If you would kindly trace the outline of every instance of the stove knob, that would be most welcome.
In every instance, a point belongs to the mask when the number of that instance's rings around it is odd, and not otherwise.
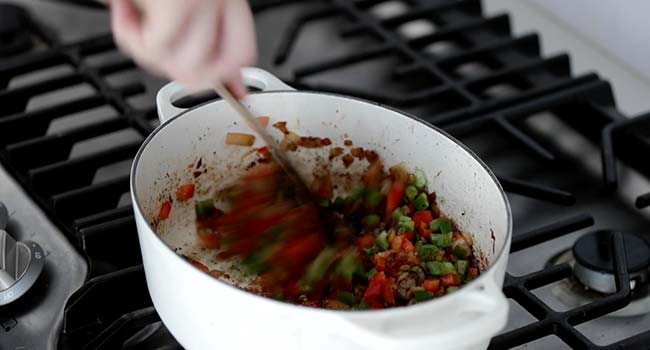
[[[44,255],[40,246],[34,242],[28,241],[17,241],[5,231],[8,221],[8,214],[5,206],[0,202],[0,306],[8,304],[25,294],[35,283],[43,268],[43,263]]]

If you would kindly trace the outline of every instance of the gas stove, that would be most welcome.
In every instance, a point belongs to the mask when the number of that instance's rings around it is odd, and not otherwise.
[[[650,150],[650,113],[628,117],[616,103],[612,85],[595,73],[572,74],[569,54],[542,56],[538,34],[513,35],[508,14],[485,15],[480,0],[339,0],[317,1],[268,0],[251,2],[258,27],[260,65],[297,88],[344,93],[390,105],[422,117],[451,133],[472,149],[494,170],[509,196],[514,216],[514,236],[504,290],[511,303],[508,327],[491,341],[492,349],[640,349],[650,344],[649,241],[650,167],[644,155]],[[157,126],[154,95],[165,81],[144,73],[114,48],[106,9],[55,2],[5,1],[0,9],[0,200],[7,211],[0,210],[0,349],[181,349],[156,315],[147,290],[129,196],[128,175],[132,158],[143,139]],[[209,93],[186,97],[182,103],[191,105],[217,98]]]

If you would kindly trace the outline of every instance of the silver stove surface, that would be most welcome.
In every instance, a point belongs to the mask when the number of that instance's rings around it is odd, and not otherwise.
[[[595,217],[597,225],[510,255],[508,272],[514,275],[523,275],[542,269],[547,261],[558,252],[571,246],[578,237],[586,232],[601,228],[628,228],[635,231],[650,225],[632,205],[634,196],[650,189],[650,184],[638,175],[624,170],[620,196],[596,193],[593,189],[600,186],[600,166],[598,149],[547,114],[531,119],[531,128],[569,154],[573,154],[579,163],[570,168],[540,173],[534,160],[516,149],[499,135],[462,138],[464,142],[477,152],[496,173],[523,179],[533,179],[537,182],[573,191],[576,195],[578,205],[568,208],[515,195],[509,195],[515,218],[515,234],[541,226],[552,220],[567,217],[570,213],[587,212]],[[66,297],[82,284],[86,275],[86,264],[70,245],[60,231],[49,222],[45,216],[1,167],[0,170],[0,200],[4,201],[13,213],[11,233],[19,239],[28,237],[39,243],[48,254],[44,273],[47,282],[38,286],[48,295],[29,307],[19,306],[20,312],[12,315],[17,323],[11,332],[40,325],[50,327],[44,332],[49,336],[41,339],[26,339],[24,344],[4,344],[0,333],[0,349],[53,349],[61,325],[62,311]],[[286,19],[297,14],[303,5],[294,7],[291,12],[270,11],[257,18],[260,50],[260,66],[270,69],[281,76],[290,77],[287,68],[327,57],[334,57],[371,42],[372,38],[354,39],[343,44],[333,28],[341,23],[334,19],[321,21],[311,24],[300,39],[297,48],[284,66],[278,67],[272,64],[272,53],[277,47],[281,34],[291,22]],[[31,0],[15,1],[32,9],[32,14],[55,30],[66,43],[110,31],[106,11],[86,9],[58,3]],[[595,343],[605,345],[648,329],[650,322],[650,315],[637,317],[619,318],[605,316],[577,327],[581,332]],[[366,87],[386,86],[389,59],[381,59],[374,62],[315,76],[308,81],[337,86]],[[142,81],[147,85],[147,92],[132,99],[136,106],[149,107],[153,104],[155,93],[164,81],[133,70],[109,76],[109,81],[117,85],[127,82]],[[79,116],[63,118],[51,124],[48,133],[55,133],[88,120],[110,117],[116,111],[97,109]],[[89,87],[77,86],[29,102],[29,110],[46,104],[86,93]],[[537,320],[516,303],[511,302],[510,320],[506,329],[513,329]],[[574,307],[565,305],[553,294],[554,284],[533,291],[537,296],[557,311]],[[72,150],[71,158],[97,147],[103,147],[135,135],[113,135],[114,139],[103,139],[77,146]],[[519,348],[524,349],[560,349],[568,347],[556,336],[549,336]],[[96,181],[123,175],[130,165],[126,162],[96,175]],[[587,182],[583,177],[573,177],[571,173],[583,170],[593,174]],[[117,53],[90,58],[98,63],[113,59]],[[21,84],[20,80],[39,79],[43,76],[19,78],[10,84]],[[50,70],[42,73],[56,75],[56,71]],[[124,197],[121,204],[128,204],[128,197]]]

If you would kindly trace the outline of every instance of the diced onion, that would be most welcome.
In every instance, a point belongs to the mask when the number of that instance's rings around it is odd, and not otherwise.
[[[255,136],[250,134],[240,133],[227,133],[226,138],[226,144],[233,145],[247,146],[251,146],[254,144],[255,140]]]

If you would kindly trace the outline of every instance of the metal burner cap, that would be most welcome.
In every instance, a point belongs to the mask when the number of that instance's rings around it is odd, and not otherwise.
[[[584,235],[578,239],[572,248],[576,261],[574,272],[578,280],[591,289],[604,293],[615,293],[616,289],[613,275],[614,271],[612,254],[611,231],[598,231]],[[637,284],[646,282],[650,265],[650,245],[645,240],[634,234],[628,233],[623,233],[629,274],[631,279],[631,288],[634,289]]]

